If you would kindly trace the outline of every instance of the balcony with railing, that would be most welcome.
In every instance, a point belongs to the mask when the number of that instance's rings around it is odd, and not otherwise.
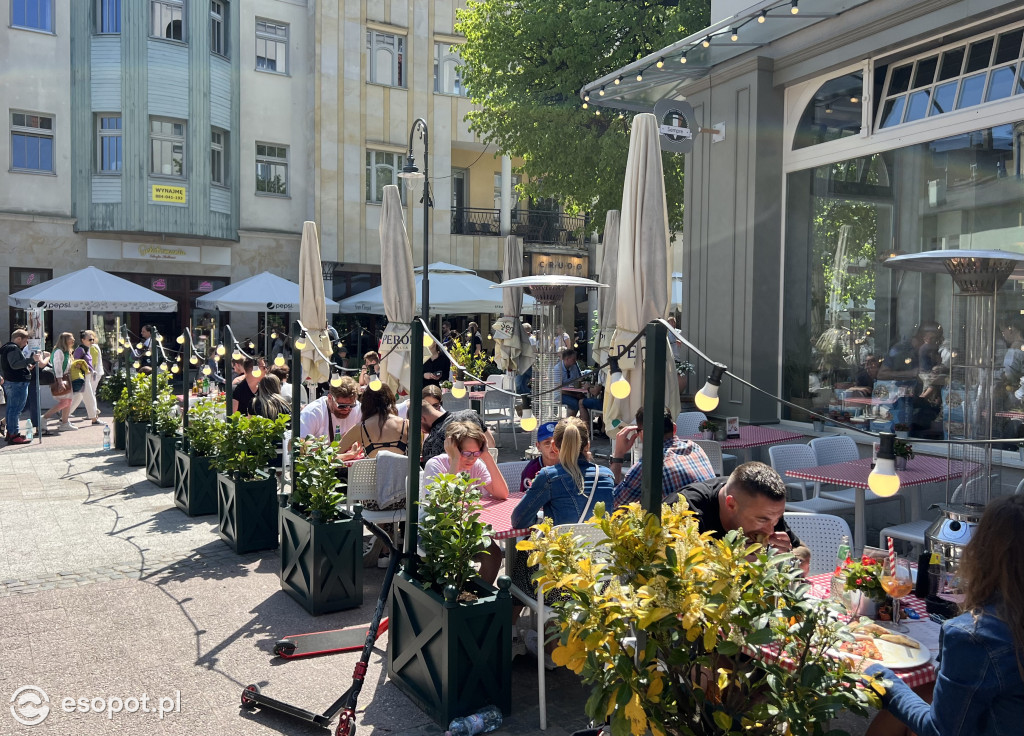
[[[555,212],[518,210],[512,213],[511,233],[522,238],[524,243],[555,245],[572,248],[586,249],[586,240],[587,218],[583,216],[570,216]],[[461,208],[452,210],[451,234],[482,236],[500,236],[500,210],[484,208]]]

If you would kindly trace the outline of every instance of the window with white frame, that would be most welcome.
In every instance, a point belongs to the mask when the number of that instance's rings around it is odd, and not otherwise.
[[[180,41],[184,41],[184,0],[151,0],[151,24],[150,37]]]
[[[511,206],[512,220],[517,222],[519,217],[520,197],[518,188],[521,183],[521,175],[517,174],[511,174]],[[500,210],[501,206],[501,172],[495,172],[493,192],[494,208]]]
[[[461,60],[456,47],[443,43],[434,43],[434,91],[440,93],[467,97],[468,93],[462,80],[461,69]]]
[[[123,160],[122,119],[120,114],[102,113],[97,116],[97,170],[103,174],[120,174],[122,170]]]
[[[256,193],[279,195],[288,196],[288,147],[283,145],[267,143],[256,143]]]
[[[96,24],[97,32],[101,34],[120,34],[121,30],[121,0],[97,0],[97,9]]]
[[[261,71],[274,72],[284,74],[288,74],[288,44],[289,28],[288,24],[262,19],[256,19],[256,69]]]
[[[211,128],[211,182],[216,185],[227,186],[228,166],[227,151],[228,133],[222,129]]]
[[[404,37],[371,30],[367,30],[368,82],[399,87],[404,87]]]
[[[53,0],[11,0],[11,24],[14,27],[54,33]]]
[[[151,175],[179,178],[184,178],[186,174],[185,155],[186,147],[186,125],[184,121],[152,117],[150,121],[150,132],[151,160],[150,171]]]
[[[227,28],[228,6],[224,0],[211,0],[210,9],[211,52],[228,58],[228,43]]]
[[[21,172],[55,173],[54,164],[54,119],[50,116],[24,112],[11,112],[11,170]]]
[[[403,180],[397,176],[404,165],[404,155],[396,153],[382,151],[366,150],[366,201],[372,203],[383,203],[383,187],[390,184],[398,184],[403,201],[405,196]]]

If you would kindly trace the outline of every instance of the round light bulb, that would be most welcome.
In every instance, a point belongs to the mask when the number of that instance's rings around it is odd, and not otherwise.
[[[180,334],[182,335],[177,336],[176,340],[177,344],[182,345],[183,345],[185,341],[185,337],[184,334]]]
[[[226,348],[222,345],[224,344],[219,344],[216,349],[216,354],[219,356],[224,356],[226,353]]]
[[[198,356],[192,355],[190,358],[190,364],[193,365],[197,365],[199,362]]]
[[[278,353],[274,360],[274,365],[278,367],[283,367],[286,362],[284,357],[282,353]]]
[[[521,417],[520,424],[523,430],[529,432],[535,430],[538,424],[536,417],[534,417],[531,409],[524,409]]]
[[[613,377],[610,386],[610,390],[614,398],[621,400],[627,398],[631,392],[631,387],[628,381],[620,373],[617,374],[617,378]]]
[[[664,59],[660,57],[656,64],[656,68],[660,69],[664,67]]]
[[[139,369],[140,367],[140,363],[139,361],[135,361],[133,364],[133,368],[135,369]]]
[[[116,351],[118,353],[116,354],[121,354],[124,352],[124,348],[119,346]]]
[[[233,351],[231,356],[234,361],[238,361],[242,360],[242,355],[240,351],[236,349],[236,350]]]
[[[175,364],[171,366],[171,372],[176,375],[179,371],[179,367]]]
[[[162,343],[164,339],[164,337],[162,334],[158,334],[157,337],[157,341]]]
[[[331,378],[330,383],[331,386],[336,388],[342,386],[342,377],[340,374],[336,374]]]
[[[270,338],[272,339],[276,339],[278,336],[275,330],[270,333]]]
[[[891,497],[899,491],[900,485],[900,478],[896,473],[894,460],[885,458],[877,458],[875,467],[869,475],[868,481],[870,490],[880,497]]]
[[[369,383],[369,388],[374,391],[378,391],[382,388],[383,384],[379,378],[375,376]]]
[[[263,373],[259,366],[258,365],[253,368],[252,373],[253,377],[257,377],[258,378],[262,377]]]
[[[295,340],[294,346],[299,350],[305,349],[307,344],[304,338],[301,337]]]
[[[145,356],[147,357],[151,357],[152,355],[152,351],[150,350],[146,350],[145,352]]]
[[[459,399],[465,397],[467,392],[463,380],[458,380],[452,386],[451,393],[454,398]]]
[[[697,408],[703,412],[709,412],[714,410],[719,404],[718,387],[707,383],[694,397],[694,402]]]
[[[488,340],[493,340],[492,335],[490,332],[487,337]]]
[[[250,341],[247,344],[248,348],[251,350],[255,348],[254,342]]]
[[[141,350],[144,346],[145,345],[141,342],[140,342],[136,344],[136,349]]]
[[[166,363],[161,363],[159,367],[159,370],[165,372],[169,369]]]
[[[180,363],[182,362],[182,358],[181,355],[177,355],[179,356],[176,356],[175,361],[176,363]]]
[[[434,339],[428,334],[423,335],[423,347],[430,348],[434,343]]]
[[[208,365],[204,365],[202,369],[202,371],[203,375],[208,376],[212,374],[212,370],[210,366]]]

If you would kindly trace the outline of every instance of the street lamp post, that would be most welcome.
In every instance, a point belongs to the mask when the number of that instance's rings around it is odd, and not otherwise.
[[[412,185],[419,181],[424,182],[423,199],[423,268],[422,291],[422,317],[425,323],[429,325],[429,241],[430,221],[429,210],[433,205],[430,193],[429,180],[429,139],[427,122],[422,118],[417,118],[410,131],[409,148],[406,162],[398,177]],[[413,150],[414,138],[418,129],[424,145],[422,173],[416,165]]]

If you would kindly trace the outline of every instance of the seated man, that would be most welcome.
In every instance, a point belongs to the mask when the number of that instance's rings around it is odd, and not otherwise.
[[[675,436],[675,424],[669,412],[665,409],[662,422],[664,459],[663,472],[663,498],[679,492],[689,484],[714,478],[716,473],[709,459],[700,446],[693,442]],[[636,414],[636,424],[624,428],[615,436],[613,453],[610,463],[616,483],[614,502],[616,508],[641,499],[642,462],[636,462],[623,479],[622,465],[637,440],[643,438],[643,408]]]
[[[674,503],[683,495],[691,509],[696,514],[701,532],[710,532],[717,537],[723,536],[726,532],[741,528],[748,537],[785,553],[800,546],[800,540],[788,527],[783,517],[786,503],[785,483],[776,471],[764,463],[750,462],[739,465],[729,477],[717,477],[704,481],[692,483],[664,499],[664,504]],[[801,550],[801,554],[809,562],[809,554]]]
[[[577,355],[575,349],[567,348],[561,351],[561,361],[555,365],[553,378],[555,386],[571,386],[573,382],[580,378],[582,374],[577,362]],[[561,396],[561,403],[568,407],[568,416],[575,416],[578,410],[579,396],[572,392],[562,391]]]
[[[447,412],[439,401],[432,395],[425,395],[422,405],[421,422],[421,431],[426,434],[423,439],[421,455],[421,462],[425,463],[429,459],[445,453],[445,436],[447,426],[454,421],[470,422],[478,426],[485,435],[488,443],[487,447],[496,447],[495,439],[477,412],[471,409],[452,412]]]
[[[534,477],[539,473],[542,468],[557,464],[559,460],[558,450],[552,439],[557,422],[548,422],[537,426],[537,434],[536,447],[540,453],[539,457],[533,458],[523,470],[519,487],[519,492],[525,492],[531,484]]]
[[[341,378],[341,386],[330,386],[326,395],[307,404],[302,410],[300,416],[300,434],[304,437],[328,437],[332,442],[339,439],[350,429],[359,424],[362,415],[358,400],[358,385],[354,379],[347,376]]]
[[[591,382],[587,387],[587,392],[584,397],[579,399],[578,406],[580,419],[590,428],[590,411],[603,411],[605,372],[597,371],[597,382]],[[606,436],[603,431],[599,432],[595,430],[594,436]]]

